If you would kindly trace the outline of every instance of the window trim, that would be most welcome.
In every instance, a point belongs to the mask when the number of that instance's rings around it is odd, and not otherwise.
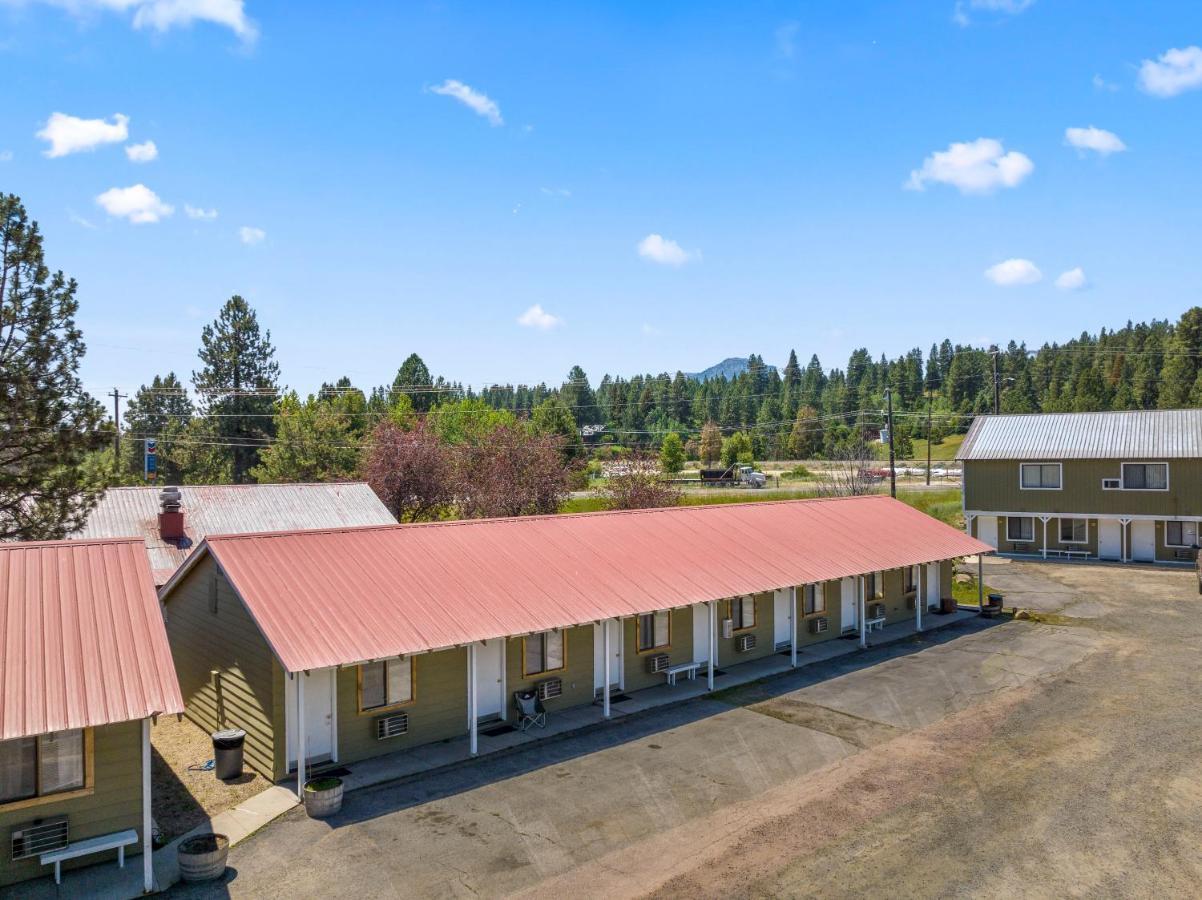
[[[671,609],[653,611],[649,613],[642,613],[634,616],[635,641],[636,655],[640,654],[671,651],[673,636],[673,617]],[[666,613],[668,623],[668,636],[666,644],[644,648],[640,646],[640,619],[647,614],[653,616],[659,613]]]
[[[727,606],[728,618],[732,619],[733,633],[745,632],[753,630],[757,628],[759,624],[758,619],[758,605],[754,594],[749,594],[731,598],[727,602]],[[753,613],[752,620],[752,624],[748,626],[734,624],[733,604],[737,599],[740,603],[741,609],[744,602],[750,601]],[[742,622],[742,616],[740,616],[738,621]]]
[[[1138,492],[1153,492],[1160,493],[1167,492],[1171,489],[1170,474],[1170,467],[1168,461],[1162,460],[1158,461],[1154,460],[1149,461],[1128,460],[1120,462],[1119,490]],[[1126,486],[1125,469],[1127,465],[1139,465],[1143,466],[1154,465],[1163,465],[1165,469],[1165,488],[1130,488]]]
[[[377,707],[363,708],[363,666],[377,662],[387,663],[393,660],[404,660],[404,657],[388,657],[383,659],[370,661],[369,663],[356,665],[356,686],[358,715],[363,716],[374,716],[411,706],[416,702],[418,695],[416,665],[416,655],[411,655],[407,658],[410,665],[411,696],[408,700]]]
[[[1019,489],[1025,491],[1059,491],[1063,490],[1063,463],[1054,461],[1027,461],[1019,463]],[[1058,470],[1058,487],[1029,487],[1023,484],[1023,469],[1028,466],[1056,466]]]
[[[809,617],[826,615],[825,583],[816,583],[812,584],[802,585],[802,592],[801,605],[803,618]],[[805,603],[806,605],[805,592],[805,590],[813,590],[814,598],[814,610],[810,612],[805,612]]]
[[[1195,534],[1195,540],[1197,540],[1199,531],[1199,524],[1196,520],[1188,519],[1183,520],[1179,519],[1166,519],[1164,522],[1164,545],[1166,548],[1181,549],[1193,549],[1195,545],[1182,543],[1176,544],[1169,542],[1168,533],[1168,526],[1173,523],[1178,523],[1182,525],[1191,524],[1194,526]]]
[[[566,629],[551,629],[524,635],[520,638],[521,644],[521,668],[523,678],[539,677],[565,671],[567,667],[568,645]],[[539,671],[528,671],[526,645],[528,639],[535,637],[545,638],[548,634],[558,634],[562,642],[562,665],[553,669],[546,669]],[[545,643],[544,644],[544,659],[546,658]]]
[[[1035,532],[1034,525],[1035,515],[1019,515],[1017,516],[1006,516],[1006,541],[1011,544],[1016,543],[1034,543],[1034,536]],[[1010,533],[1010,521],[1020,521],[1027,520],[1031,522],[1031,537],[1027,538],[1021,537],[1012,537]]]
[[[884,582],[884,571],[876,571],[862,574],[864,598],[865,602],[879,602],[884,601],[886,592]],[[872,579],[873,590],[870,592],[868,588],[869,579]]]
[[[1087,517],[1073,516],[1062,516],[1057,517],[1058,525],[1057,531],[1058,543],[1062,544],[1081,545],[1087,545],[1090,543],[1089,536],[1090,525],[1089,524],[1091,520]],[[1063,522],[1066,521],[1072,522],[1081,521],[1085,522],[1085,532],[1086,536],[1084,540],[1066,539],[1063,536]]]
[[[4,813],[63,801],[75,798],[93,795],[95,788],[95,780],[94,763],[95,759],[94,736],[94,728],[89,727],[81,729],[61,729],[63,731],[83,730],[84,782],[82,787],[0,803],[0,813]]]
[[[902,586],[902,596],[908,596],[912,594],[917,594],[921,577],[920,573],[916,572],[917,566],[901,566]],[[906,584],[907,574],[913,583],[907,588]]]

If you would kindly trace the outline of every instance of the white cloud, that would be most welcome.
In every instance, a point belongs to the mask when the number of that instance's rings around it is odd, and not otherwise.
[[[1111,92],[1117,92],[1119,89],[1119,85],[1108,82],[1099,74],[1095,74],[1092,79],[1092,84],[1096,90]]]
[[[1202,48],[1195,45],[1182,49],[1173,48],[1166,51],[1156,60],[1144,60],[1139,68],[1138,82],[1141,89],[1152,95],[1162,97],[1171,97],[1186,91],[1202,87]]]
[[[662,335],[663,332],[658,328],[646,322],[644,322],[641,327],[641,331],[644,336],[657,336]]]
[[[140,144],[130,144],[125,147],[125,152],[129,161],[137,163],[145,163],[157,159],[158,155],[157,147],[152,139]]]
[[[684,250],[675,240],[667,239],[657,233],[651,233],[641,240],[637,246],[638,254],[643,258],[659,264],[674,266],[680,266],[700,257],[700,252],[691,252]]]
[[[774,33],[777,56],[786,59],[791,59],[795,56],[796,48],[796,38],[800,28],[799,22],[793,21],[787,21],[778,26]]]
[[[189,219],[207,221],[215,220],[218,216],[218,211],[215,209],[206,209],[185,204],[184,209],[185,214]]]
[[[908,189],[922,191],[929,182],[950,184],[965,194],[988,194],[1001,187],[1012,188],[1021,183],[1034,169],[1033,162],[1025,154],[1015,151],[1006,152],[1000,141],[989,138],[980,138],[974,141],[951,143],[946,151],[936,151],[925,159],[921,169],[913,170],[908,180],[903,186]]]
[[[50,143],[50,148],[43,153],[47,158],[58,158],[72,153],[92,150],[104,144],[122,142],[128,138],[128,116],[116,113],[110,122],[103,119],[83,119],[58,112],[50,116],[42,130],[38,131],[35,136]]]
[[[98,227],[94,223],[78,214],[73,210],[68,209],[69,220],[73,223],[90,230],[94,230]]]
[[[431,92],[439,95],[452,97],[465,105],[481,116],[485,118],[494,126],[499,126],[503,124],[503,119],[498,105],[486,95],[457,80],[447,79],[443,84],[430,88]]]
[[[187,27],[198,21],[227,27],[246,43],[252,43],[257,37],[256,25],[245,15],[244,0],[0,0],[0,5],[20,5],[37,2],[63,9],[78,19],[87,19],[103,12],[123,14],[133,11],[131,22],[135,29],[151,29],[164,32],[176,27]]]
[[[517,323],[525,327],[546,331],[563,325],[563,320],[559,317],[549,313],[543,309],[541,305],[536,303],[531,306],[516,319]]]
[[[262,229],[256,227],[246,226],[239,227],[239,237],[242,243],[249,246],[257,245],[266,239],[266,232]]]
[[[1082,267],[1076,267],[1060,274],[1056,279],[1054,283],[1057,288],[1067,291],[1075,291],[1080,290],[1088,286],[1087,278]]]
[[[989,267],[984,274],[987,279],[1000,286],[1012,286],[1034,284],[1042,279],[1042,273],[1030,260],[1018,258],[1012,258]]]
[[[1127,147],[1115,133],[1092,126],[1086,128],[1074,127],[1066,128],[1065,137],[1066,144],[1081,150],[1092,150],[1103,156],[1113,153],[1126,151]]]
[[[539,190],[544,194],[548,196],[554,196],[564,198],[569,198],[573,195],[570,190],[565,188],[555,188],[543,187]]]
[[[13,158],[13,152],[10,150],[0,151],[0,163],[5,163],[11,161]]]
[[[172,206],[163,202],[154,192],[141,183],[125,188],[112,188],[96,197],[96,202],[111,216],[126,218],[132,223],[139,224],[154,223],[165,217],[169,216],[175,211]]]
[[[972,23],[967,9],[1006,15],[1016,15],[1024,11],[1034,4],[1035,0],[966,0],[958,0],[954,7],[952,17],[953,22],[962,27],[967,27]]]

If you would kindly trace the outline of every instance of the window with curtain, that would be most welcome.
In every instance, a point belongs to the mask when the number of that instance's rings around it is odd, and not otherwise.
[[[1122,476],[1122,486],[1124,490],[1168,490],[1168,463],[1123,463],[1121,468]]]
[[[869,601],[883,598],[883,580],[880,573],[870,573],[864,577],[865,579],[865,599]]]
[[[413,672],[414,660],[398,658],[374,662],[360,666],[360,711],[373,711],[403,704],[412,701],[414,696],[413,683]]]
[[[916,591],[916,584],[915,567],[908,566],[902,569],[903,577],[903,593],[909,593]]]
[[[1173,521],[1167,521],[1165,527],[1165,542],[1167,546],[1184,547],[1193,547],[1197,542],[1197,523],[1193,522]]]
[[[565,666],[564,632],[560,631],[549,631],[523,637],[523,644],[524,675],[535,675],[562,670]]]
[[[1034,532],[1033,517],[1007,517],[1007,539],[1013,542],[1029,542],[1034,540]]]
[[[1056,463],[1024,463],[1020,465],[1021,471],[1021,487],[1025,489],[1061,489],[1061,466]]]
[[[1060,543],[1088,543],[1088,520],[1081,518],[1060,518]]]
[[[637,622],[638,632],[638,651],[644,651],[670,646],[670,614],[667,610],[640,615]]]
[[[803,587],[803,610],[805,615],[810,615],[825,612],[825,597],[821,585],[810,584]]]
[[[31,737],[24,737],[0,742],[0,804],[75,790],[85,787],[86,769],[85,737],[82,728]]]
[[[730,603],[733,626],[735,630],[754,628],[756,624],[756,612],[754,598],[747,596],[732,599]]]

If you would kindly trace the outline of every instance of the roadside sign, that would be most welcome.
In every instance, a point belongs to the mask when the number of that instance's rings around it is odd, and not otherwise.
[[[146,481],[155,481],[157,477],[157,439],[145,439],[144,470]]]

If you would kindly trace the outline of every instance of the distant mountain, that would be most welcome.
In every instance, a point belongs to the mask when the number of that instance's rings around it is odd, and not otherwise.
[[[747,357],[730,357],[698,373],[684,373],[687,378],[703,381],[720,378],[732,379],[748,370],[748,364]],[[765,371],[775,371],[775,366],[764,365]]]

